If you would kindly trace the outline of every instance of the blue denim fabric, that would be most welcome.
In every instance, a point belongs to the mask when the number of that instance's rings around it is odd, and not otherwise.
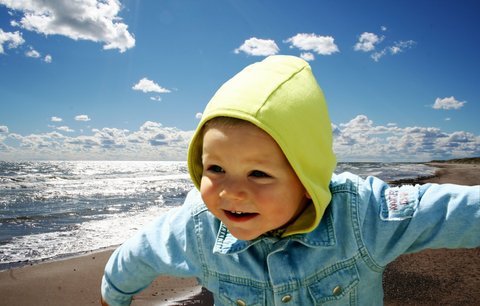
[[[285,238],[261,237],[252,241],[241,241],[232,236],[219,220],[208,212],[197,190],[192,190],[188,195],[184,205],[167,213],[145,228],[115,251],[107,265],[102,283],[102,295],[110,305],[129,305],[131,296],[146,288],[158,275],[195,276],[203,286],[213,292],[216,305],[331,305],[383,305],[382,274],[387,264],[403,253],[415,252],[428,248],[467,248],[480,246],[480,186],[468,187],[448,184],[442,185],[431,184],[393,188],[372,176],[364,180],[352,174],[333,175],[331,184],[332,200],[319,226],[309,234],[293,235]]]

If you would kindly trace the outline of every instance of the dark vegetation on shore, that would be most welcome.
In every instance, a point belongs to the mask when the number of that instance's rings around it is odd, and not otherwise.
[[[470,158],[453,159],[445,160],[433,160],[427,163],[427,164],[432,163],[446,163],[465,164],[480,164],[480,157],[472,157]]]

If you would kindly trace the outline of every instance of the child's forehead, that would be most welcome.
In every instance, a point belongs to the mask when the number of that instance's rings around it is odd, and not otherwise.
[[[220,117],[215,117],[207,121],[204,125],[204,129],[207,129],[213,127],[217,128],[226,127],[224,128],[230,127],[234,127],[242,125],[251,125],[256,127],[257,126],[248,121],[242,119],[231,117],[222,116]]]
[[[247,130],[251,132],[255,133],[259,135],[264,135],[271,139],[276,143],[275,139],[266,131],[253,123],[246,120],[236,118],[232,117],[215,117],[206,122],[203,126],[201,132],[204,139],[205,133],[211,129],[215,129],[221,131],[225,131],[239,129]]]
[[[265,141],[276,144],[274,146],[278,146],[277,142],[267,132],[253,124],[247,121],[239,121],[233,124],[222,122],[213,122],[210,124],[204,126],[203,137],[203,142],[208,135],[215,135],[216,137],[227,138],[231,140],[236,140],[240,138],[241,140],[255,139],[255,141]]]

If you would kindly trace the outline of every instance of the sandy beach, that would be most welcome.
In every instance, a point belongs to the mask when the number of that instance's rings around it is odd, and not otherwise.
[[[414,254],[403,255],[398,258],[387,267],[383,279],[385,294],[384,303],[391,306],[412,305],[479,305],[480,301],[480,248],[464,249],[451,250],[445,249],[427,250]],[[437,169],[435,176],[412,181],[407,183],[451,183],[465,185],[480,185],[480,163],[469,164],[455,163],[429,163]]]
[[[480,301],[480,248],[475,249],[445,250],[428,250],[412,255],[403,255],[388,266],[384,277],[385,305],[478,305]],[[99,305],[100,296],[99,289],[104,266],[113,249],[109,249],[70,258],[14,268],[0,272],[0,305],[47,305],[51,306],[60,305]],[[195,279],[168,277],[160,277],[150,287],[134,298],[133,305],[212,305],[213,301],[210,295],[198,286]],[[433,165],[440,168],[436,176],[419,180],[418,183],[434,182],[439,183],[452,183],[468,185],[480,185],[480,164],[451,164],[441,163]]]

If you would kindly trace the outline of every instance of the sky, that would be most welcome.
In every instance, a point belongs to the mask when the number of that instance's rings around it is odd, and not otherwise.
[[[402,1],[288,0],[163,0],[159,1],[77,0],[0,0],[0,160],[185,160],[189,141],[206,104],[220,86],[244,67],[274,54],[296,55],[308,61],[327,99],[334,136],[334,149],[339,161],[422,161],[480,156],[480,35],[479,1],[409,0]]]

